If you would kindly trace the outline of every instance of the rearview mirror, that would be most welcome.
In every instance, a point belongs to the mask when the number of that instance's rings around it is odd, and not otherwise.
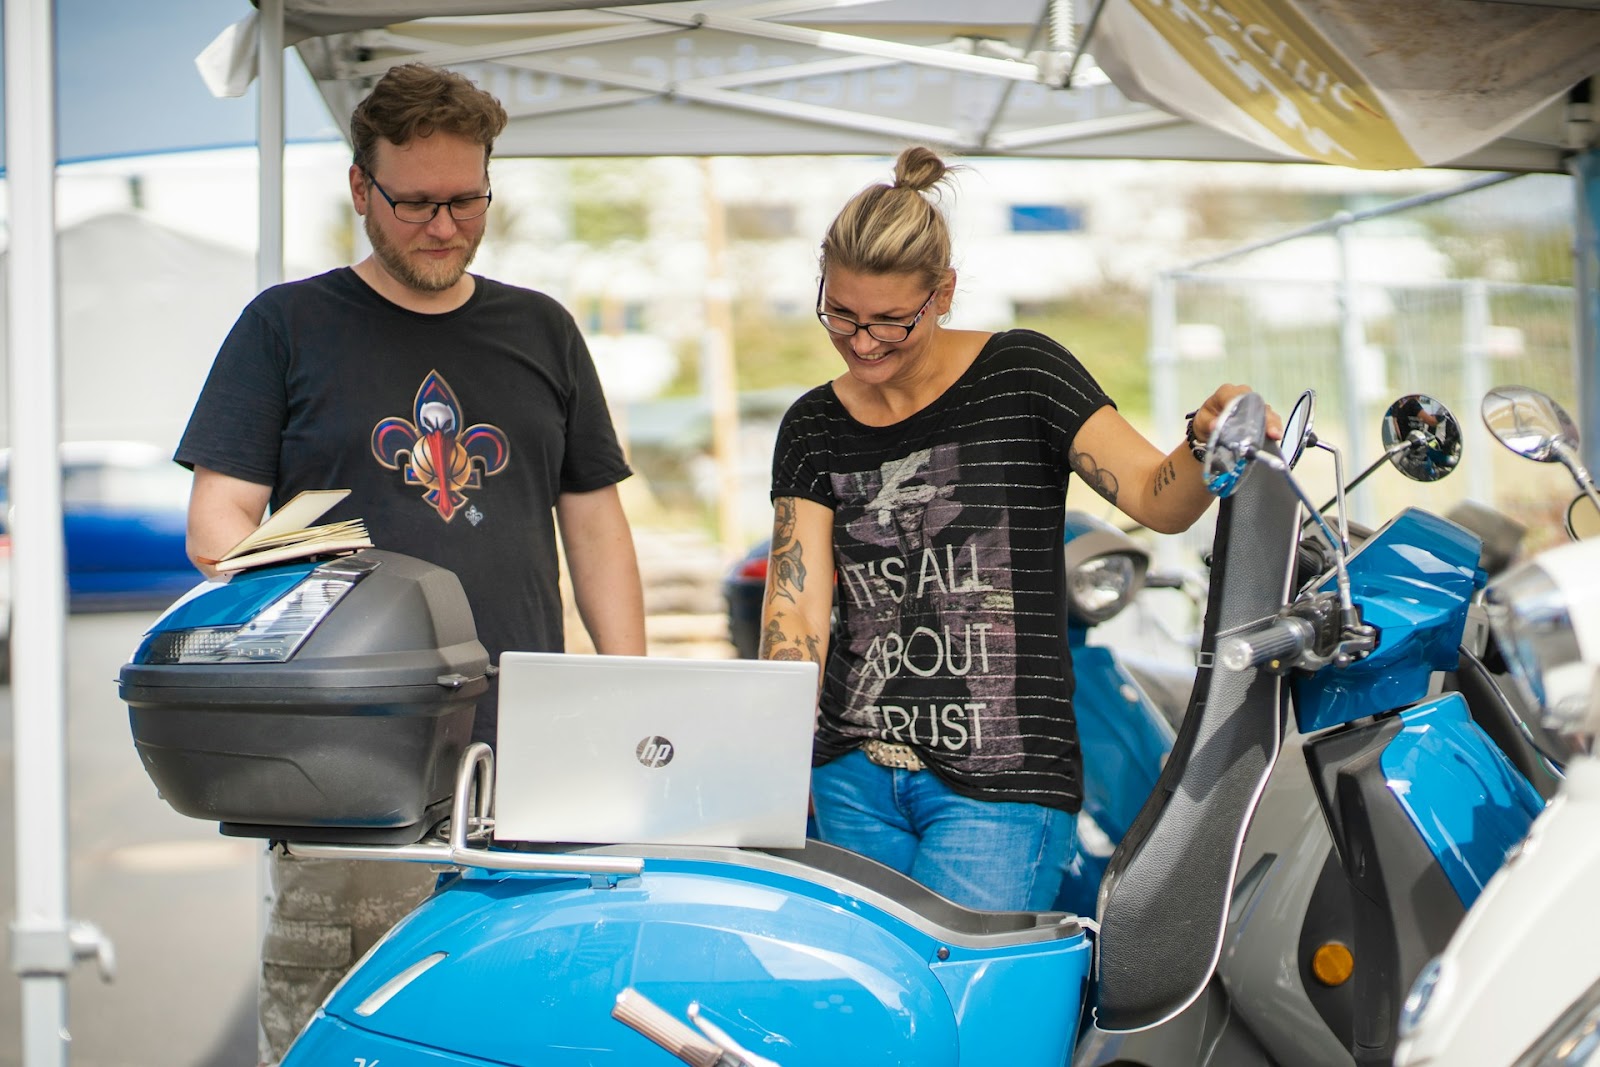
[[[1231,399],[1217,420],[1207,443],[1204,468],[1207,489],[1219,498],[1232,495],[1266,438],[1266,406],[1259,394],[1248,392]]]
[[[1409,394],[1398,399],[1387,409],[1382,424],[1382,438],[1386,454],[1396,469],[1412,480],[1423,482],[1437,481],[1450,473],[1458,466],[1462,450],[1462,437],[1460,424],[1444,404],[1424,394]]]
[[[1314,440],[1313,423],[1316,395],[1315,390],[1308,389],[1303,392],[1297,400],[1284,424],[1284,431],[1282,439],[1282,449],[1286,455],[1289,468],[1293,469],[1309,443]]]
[[[1483,399],[1481,409],[1483,419],[1490,432],[1509,449],[1527,458],[1542,462],[1567,462],[1562,453],[1572,454],[1580,443],[1577,428],[1565,410],[1546,394],[1524,386],[1501,386],[1490,390]]]

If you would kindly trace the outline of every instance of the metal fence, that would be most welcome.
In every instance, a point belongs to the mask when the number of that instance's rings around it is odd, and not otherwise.
[[[1183,413],[1225,381],[1249,383],[1283,414],[1303,389],[1316,389],[1318,436],[1342,447],[1348,478],[1381,453],[1380,422],[1387,405],[1401,395],[1421,391],[1445,403],[1464,425],[1465,449],[1461,470],[1442,482],[1422,487],[1393,472],[1377,472],[1353,497],[1355,521],[1376,525],[1410,502],[1444,512],[1465,497],[1493,505],[1530,527],[1529,545],[1552,543],[1559,535],[1561,514],[1575,490],[1564,471],[1538,466],[1508,453],[1485,432],[1479,413],[1480,398],[1494,385],[1512,383],[1538,387],[1575,411],[1574,292],[1571,282],[1570,192],[1555,183],[1496,175],[1366,212],[1351,213],[1161,274],[1152,290],[1151,333],[1152,414],[1157,426],[1181,425]],[[1332,465],[1321,455],[1311,455],[1298,472],[1319,501],[1333,495]],[[1209,542],[1209,530],[1195,529],[1186,542],[1194,549]]]

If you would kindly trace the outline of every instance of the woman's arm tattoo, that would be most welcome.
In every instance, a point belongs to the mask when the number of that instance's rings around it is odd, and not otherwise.
[[[1071,468],[1090,486],[1109,502],[1116,505],[1119,488],[1119,481],[1113,473],[1099,466],[1092,456],[1071,446],[1068,457]]]
[[[820,641],[816,635],[792,636],[785,633],[775,617],[768,622],[763,631],[759,655],[764,660],[809,661],[821,664],[821,652]]]
[[[791,498],[782,497],[774,502],[774,535],[770,551],[770,564],[774,597],[780,596],[797,603],[795,593],[803,592],[807,569],[803,563],[801,542],[795,537],[796,521],[795,501]]]
[[[763,659],[774,660],[801,660],[805,657],[797,647],[791,647],[795,641],[784,633],[777,619],[769,621],[763,631],[759,656]]]
[[[768,618],[762,629],[759,654],[761,659],[816,662],[821,668],[823,656],[823,639],[812,632],[803,617],[796,617],[791,611],[774,607],[780,596],[799,606],[798,595],[804,592],[807,570],[803,560],[802,544],[797,536],[797,510],[794,498],[780,498],[774,502],[774,529],[769,560],[769,589],[764,610]],[[792,633],[785,630],[786,621],[795,629]]]
[[[1177,477],[1175,467],[1172,461],[1169,459],[1158,468],[1155,477],[1152,492],[1153,496],[1159,495],[1162,490],[1176,481]]]

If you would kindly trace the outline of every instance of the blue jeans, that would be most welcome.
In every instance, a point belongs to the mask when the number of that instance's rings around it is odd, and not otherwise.
[[[812,770],[812,787],[816,821],[821,840],[860,854],[905,873],[946,898],[967,907],[988,910],[1050,910],[1075,853],[1076,817],[1071,813],[1034,804],[978,800],[956,794],[932,772],[891,769],[875,765],[858,749]]]

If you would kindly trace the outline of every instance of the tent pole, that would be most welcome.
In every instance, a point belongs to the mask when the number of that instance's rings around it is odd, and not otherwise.
[[[1584,465],[1591,471],[1600,471],[1600,147],[1591,146],[1573,157],[1570,164],[1575,183],[1574,281],[1576,293],[1576,323],[1574,349],[1578,405],[1577,419],[1581,434]]]
[[[283,0],[258,0],[258,210],[257,289],[262,291],[283,281],[284,207],[284,145],[285,137]],[[257,944],[263,944],[273,900],[270,852],[262,851],[256,865],[257,913]],[[257,1037],[263,1062],[272,1059],[258,1024]]]
[[[259,83],[258,88],[259,224],[257,271],[258,289],[264,289],[283,281],[284,177],[284,40],[282,0],[259,0]]]
[[[702,356],[702,389],[709,402],[712,432],[712,452],[717,479],[717,533],[720,550],[730,559],[742,551],[743,540],[738,443],[738,390],[733,339],[732,286],[726,267],[726,209],[717,194],[713,161],[708,157],[699,157],[705,220],[704,236],[707,258],[705,293],[706,322]]]
[[[21,987],[21,1050],[24,1067],[62,1067],[67,1061],[67,980],[76,959],[99,953],[104,974],[110,970],[110,949],[98,929],[68,921],[68,872],[65,707],[65,568],[59,451],[60,417],[57,251],[55,240],[55,52],[51,0],[10,0],[4,7],[5,110],[8,171],[11,269],[7,273],[11,459],[12,545],[13,752],[15,803],[16,911],[10,927],[10,961]]]

